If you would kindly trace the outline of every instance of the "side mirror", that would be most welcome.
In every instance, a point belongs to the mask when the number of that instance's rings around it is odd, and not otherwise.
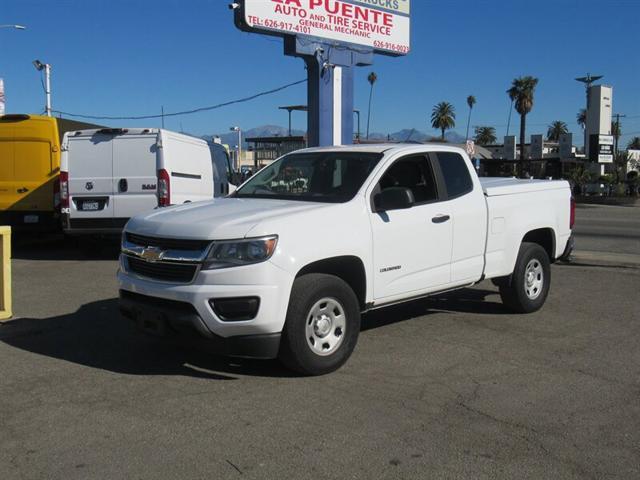
[[[409,209],[415,204],[415,199],[413,193],[409,188],[403,187],[391,187],[383,190],[374,196],[374,205],[377,212],[381,212],[394,210]]]

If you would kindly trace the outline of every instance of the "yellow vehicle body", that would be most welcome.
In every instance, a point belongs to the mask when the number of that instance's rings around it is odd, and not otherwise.
[[[57,230],[60,226],[59,197],[58,185],[60,169],[61,145],[62,137],[66,131],[70,131],[97,127],[83,123],[45,116],[20,114],[0,116],[0,225],[12,225],[16,229]]]

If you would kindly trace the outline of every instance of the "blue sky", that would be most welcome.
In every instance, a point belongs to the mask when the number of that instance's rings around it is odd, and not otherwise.
[[[426,123],[434,103],[447,100],[458,108],[458,133],[466,133],[466,95],[473,94],[478,99],[471,125],[492,125],[501,137],[506,130],[509,102],[505,92],[515,76],[532,75],[540,79],[534,110],[529,117],[528,133],[543,133],[552,120],[564,120],[581,141],[575,116],[585,102],[584,90],[573,78],[589,73],[606,75],[604,82],[614,86],[614,111],[629,115],[623,122],[624,140],[640,134],[640,62],[637,20],[640,16],[640,0],[541,0],[534,2],[523,0],[412,0],[412,53],[403,59],[377,56],[375,66],[357,70],[355,106],[365,112],[368,95],[367,74],[373,69],[378,75],[372,117],[372,131],[387,133],[414,127],[437,135]],[[283,56],[282,40],[240,32],[235,28],[225,0],[0,0],[0,24],[17,23],[28,25],[26,32],[0,28],[0,76],[5,79],[8,112],[35,113],[43,111],[44,98],[39,75],[30,62],[36,58],[53,65],[53,108],[68,112],[111,115],[159,114],[162,104],[167,112],[219,103],[306,78],[302,60]],[[205,113],[165,120],[168,128],[202,134],[225,132],[231,124],[247,128],[268,124],[287,125],[287,114],[276,109],[281,105],[306,103],[306,87],[302,85],[257,101]],[[125,126],[158,126],[159,120],[140,122],[116,122]],[[306,129],[306,117],[294,113],[294,128]],[[518,128],[518,118],[513,117],[512,133]]]

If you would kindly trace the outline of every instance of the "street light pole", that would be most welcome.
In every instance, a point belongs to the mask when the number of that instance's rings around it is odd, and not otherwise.
[[[51,70],[52,68],[50,64],[46,64],[36,59],[32,62],[34,66],[39,72],[44,70],[45,74],[45,83],[46,105],[45,109],[47,116],[52,117],[51,92]]]

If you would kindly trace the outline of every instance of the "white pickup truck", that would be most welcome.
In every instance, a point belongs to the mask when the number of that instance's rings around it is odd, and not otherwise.
[[[515,312],[528,313],[542,308],[550,288],[550,263],[571,252],[574,209],[568,182],[495,178],[479,179],[465,151],[446,145],[372,145],[308,149],[286,155],[251,178],[230,197],[164,209],[131,219],[123,232],[119,279],[121,312],[145,330],[156,334],[193,333],[208,340],[219,353],[241,357],[280,358],[285,365],[305,374],[318,375],[334,371],[346,362],[357,343],[362,312],[472,285],[489,278],[498,286],[504,303]]]

